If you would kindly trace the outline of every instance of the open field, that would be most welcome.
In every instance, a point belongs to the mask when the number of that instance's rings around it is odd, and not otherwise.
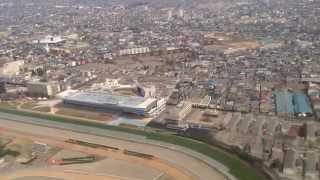
[[[253,49],[257,48],[261,46],[258,42],[254,41],[242,41],[238,42],[232,42],[228,45],[232,48],[242,48]]]
[[[3,109],[0,109],[0,111],[10,113],[26,116],[29,116],[39,118],[44,118],[50,121],[68,123],[86,126],[101,129],[112,130],[144,136],[146,139],[161,141],[177,145],[188,148],[203,154],[223,164],[230,169],[230,173],[236,177],[240,180],[257,179],[264,179],[264,177],[258,174],[256,170],[237,157],[212,146],[196,141],[181,137],[171,135],[167,135],[151,132],[142,131],[137,129],[128,129],[119,127],[107,126],[103,126],[99,123],[90,122],[84,121],[80,121],[76,119],[71,119],[58,117],[49,115],[45,115],[27,112],[23,112]]]
[[[8,107],[11,109],[16,109],[21,110],[38,112],[45,113],[51,113],[64,116],[71,116],[77,118],[81,118],[100,121],[110,121],[114,119],[114,113],[101,112],[94,110],[95,111],[85,108],[78,107],[76,108],[69,106],[63,105],[55,102],[45,101],[27,101],[19,104],[14,102],[1,102],[0,105],[0,109],[1,107],[5,108]]]
[[[30,110],[32,110],[39,105],[36,104],[38,103],[33,101],[31,102],[27,102],[20,105],[20,108]]]
[[[18,109],[34,111],[42,112],[46,112],[46,113],[50,112],[51,108],[50,107],[45,105],[41,105],[34,101],[27,102],[21,103],[11,101],[7,102],[8,101],[2,101],[4,102],[0,102],[0,108],[13,109]]]
[[[20,105],[19,108],[22,109],[34,111],[45,112],[50,112],[51,110],[51,108],[50,107],[46,105],[42,105],[37,102],[33,101],[31,102],[27,102]]]
[[[218,42],[220,43],[205,46],[205,49],[208,50],[218,50],[227,52],[231,50],[235,50],[250,49],[255,49],[261,46],[258,42],[254,41],[243,41],[235,42],[229,41],[231,42]]]
[[[232,33],[220,33],[214,32],[206,35],[204,36],[209,40],[214,40],[203,48],[207,49],[205,50],[217,50],[222,51],[226,53],[231,53],[247,49],[255,49],[261,47],[261,45],[258,41],[254,40],[246,39],[232,35]]]
[[[42,112],[49,113],[51,110],[51,108],[46,106],[40,106],[42,107],[37,107],[32,110]]]
[[[93,111],[89,109],[83,108],[77,108],[77,109],[72,107],[61,105],[56,105],[57,103],[56,102],[44,101],[24,101],[17,103],[19,102],[6,101],[2,101],[4,102],[0,102],[0,108],[7,109],[18,110],[27,112],[42,113],[48,113],[56,114],[57,116],[61,115],[63,117],[71,117],[85,119],[95,121],[100,121],[107,122],[113,120],[116,116],[117,118],[117,114],[112,114],[105,112]]]
[[[112,115],[111,114],[96,112],[98,111],[92,111],[80,109],[80,110],[74,108],[62,107],[58,107],[56,113],[54,114],[63,115],[77,117],[82,118],[86,118],[101,121],[109,121],[113,119]]]
[[[19,103],[11,102],[3,101],[1,102],[0,103],[0,108],[11,109],[16,109],[16,108],[18,104]]]
[[[10,34],[7,32],[0,31],[0,38],[6,37]]]

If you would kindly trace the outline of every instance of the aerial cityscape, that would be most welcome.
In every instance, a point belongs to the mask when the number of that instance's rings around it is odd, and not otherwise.
[[[198,180],[320,180],[320,0],[314,0],[18,0],[0,0],[0,180]]]

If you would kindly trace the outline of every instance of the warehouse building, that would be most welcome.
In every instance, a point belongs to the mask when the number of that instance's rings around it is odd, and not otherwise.
[[[143,116],[151,115],[157,108],[157,99],[150,98],[146,98],[135,96],[130,96],[118,95],[100,92],[77,92],[63,97],[63,102],[66,104],[84,106],[95,108],[118,111],[140,115],[145,115]]]
[[[277,92],[275,93],[276,101],[276,109],[278,114],[281,115],[292,115],[294,114],[293,97],[291,93],[286,91],[284,92]]]
[[[283,91],[279,92],[275,92],[276,102],[276,106],[277,114],[282,115],[295,115],[299,117],[303,117],[310,116],[312,115],[312,111],[308,98],[305,93],[304,93],[300,91],[292,92],[286,91]]]
[[[293,95],[293,101],[295,108],[295,114],[298,116],[302,116],[302,117],[306,116],[310,116],[312,115],[312,111],[308,98],[305,93],[301,92],[295,92]]]

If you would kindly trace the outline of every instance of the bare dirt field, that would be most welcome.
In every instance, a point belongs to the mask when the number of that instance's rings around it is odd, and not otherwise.
[[[180,152],[155,145],[135,142],[112,138],[104,137],[58,129],[46,127],[41,127],[34,125],[5,120],[1,120],[0,127],[0,134],[3,133],[9,135],[19,136],[25,138],[30,139],[34,141],[41,142],[63,149],[67,149],[75,151],[79,151],[88,154],[93,154],[122,162],[124,161],[129,164],[134,164],[138,170],[142,167],[147,167],[143,169],[152,169],[151,176],[162,173],[166,174],[159,179],[178,179],[185,180],[198,179],[205,180],[209,179],[222,180],[226,178],[221,173],[202,161],[189,155]],[[120,148],[117,151],[93,148],[88,147],[75,144],[65,143],[66,139],[80,139],[83,141],[95,143]],[[123,153],[125,149],[137,152],[154,155],[155,158],[151,159],[146,159],[134,156],[129,156]],[[89,167],[86,172],[94,177],[98,174],[101,175],[101,172],[92,172]],[[2,172],[0,179],[11,177],[10,174],[3,174]],[[143,173],[138,173],[134,179],[144,179],[138,176],[145,174]],[[30,172],[29,176],[33,175],[34,170]],[[66,170],[64,166],[61,170]],[[55,171],[50,170],[50,174]],[[13,175],[18,174],[15,171]],[[150,175],[145,178],[149,179]],[[87,167],[92,166],[90,165],[86,166]]]
[[[45,138],[35,137],[31,135],[11,132],[1,129],[0,134],[5,134],[26,139],[43,142],[66,149],[70,151],[57,153],[55,158],[65,156],[73,151],[72,155],[93,154],[106,157],[106,159],[94,163],[86,164],[81,164],[62,166],[50,166],[43,168],[26,168],[25,170],[15,171],[5,174],[1,173],[0,179],[21,180],[28,180],[36,177],[40,180],[80,180],[84,179],[101,180],[111,180],[115,179],[124,180],[144,180],[161,178],[162,179],[183,179],[187,180],[192,179],[177,169],[157,159],[153,160],[147,160],[122,154],[122,152],[115,152],[81,146],[58,141]]]

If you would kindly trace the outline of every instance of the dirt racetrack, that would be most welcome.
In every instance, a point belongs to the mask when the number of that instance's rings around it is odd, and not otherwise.
[[[71,149],[77,151],[86,152],[89,154],[94,154],[114,159],[126,161],[130,164],[139,164],[149,168],[154,169],[167,175],[169,179],[186,180],[190,180],[194,179],[199,180],[205,180],[209,179],[220,180],[224,180],[226,177],[212,166],[197,158],[174,149],[168,148],[153,144],[143,143],[139,143],[139,141],[131,141],[120,139],[103,136],[97,136],[92,134],[76,132],[72,131],[23,123],[15,121],[0,119],[0,133],[9,134],[18,137],[28,138],[34,141],[46,143],[52,146],[56,146],[65,149]],[[65,141],[69,139],[78,139],[87,142],[95,143],[119,148],[121,150],[114,152],[115,151],[93,148],[67,143]],[[121,152],[126,149],[132,151],[148,154],[155,156],[157,158],[150,160],[126,155]],[[97,173],[93,171],[87,171],[84,169],[80,172],[86,172],[94,177]],[[5,174],[0,179],[4,179],[20,172],[15,172],[11,174]],[[132,178],[127,176],[125,179],[133,179],[146,180],[153,179],[155,178]],[[28,176],[35,176],[32,170]],[[62,172],[67,169],[61,169],[57,172]],[[163,180],[163,178],[161,177],[156,179]],[[50,173],[56,172],[53,169]],[[135,173],[140,175],[145,173]],[[98,132],[99,128],[94,130]],[[88,167],[92,166],[91,163]],[[70,170],[76,170],[71,168]]]

